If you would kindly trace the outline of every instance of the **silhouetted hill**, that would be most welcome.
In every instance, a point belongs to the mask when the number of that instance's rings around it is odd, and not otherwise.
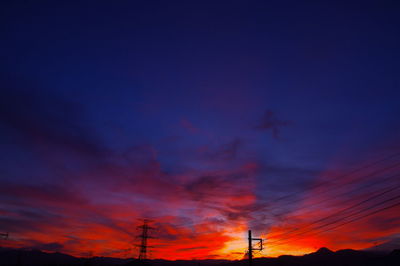
[[[39,250],[10,249],[6,248],[0,248],[0,265],[57,265],[55,264],[64,265],[80,265],[79,263],[81,259],[68,255],[60,253],[46,253]]]
[[[396,266],[400,265],[400,250],[396,250],[387,255],[383,255],[379,253],[370,252],[347,249],[334,252],[326,248],[322,248],[315,252],[301,256],[283,255],[277,258],[259,258],[253,260],[253,266]],[[248,261],[235,261],[223,264],[225,266],[241,266],[248,265]]]
[[[111,266],[115,265],[148,266],[235,266],[249,265],[247,260],[236,261],[216,260],[179,260],[175,261],[161,260],[150,260],[144,263],[137,260],[129,259],[123,259],[104,257],[96,257],[88,259],[75,257],[60,253],[48,253],[37,250],[11,249],[4,248],[0,248],[0,265],[9,266],[49,266],[53,265],[62,266]],[[400,250],[394,250],[389,254],[383,255],[379,253],[347,249],[334,252],[326,248],[322,248],[315,252],[301,256],[296,256],[284,255],[277,258],[258,258],[253,260],[253,266],[395,266],[400,265]]]
[[[319,249],[316,252],[304,255],[304,257],[309,257],[320,258],[326,258],[335,254],[335,252],[334,252],[329,249],[325,247],[323,247]]]
[[[396,249],[392,251],[389,255],[391,256],[395,256],[400,257],[400,249]]]

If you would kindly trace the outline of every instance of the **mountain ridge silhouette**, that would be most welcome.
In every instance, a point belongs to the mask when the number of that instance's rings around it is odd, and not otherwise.
[[[58,252],[49,253],[38,250],[18,249],[0,247],[0,264],[6,266],[40,266],[45,265],[70,266],[102,266],[127,265],[138,266],[142,265],[165,266],[197,266],[201,265],[212,266],[235,266],[248,265],[248,260],[238,260],[234,261],[228,260],[215,260],[211,259],[199,260],[166,260],[160,259],[148,260],[144,263],[134,259],[126,259],[106,257],[81,258]],[[314,252],[300,256],[284,255],[276,258],[262,257],[253,259],[253,266],[324,266],[391,266],[400,265],[400,249],[396,249],[389,253],[385,254],[362,250],[342,249],[344,250],[333,251],[325,247],[323,247]]]

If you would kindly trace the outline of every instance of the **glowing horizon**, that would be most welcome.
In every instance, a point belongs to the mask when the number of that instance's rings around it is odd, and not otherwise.
[[[204,1],[160,1],[156,4],[145,1],[97,1],[89,5],[76,1],[7,1],[2,6],[3,31],[0,72],[0,232],[10,232],[9,240],[0,240],[0,246],[30,248],[81,256],[138,257],[138,227],[142,218],[153,219],[149,258],[174,259],[235,259],[243,256],[247,248],[247,229],[265,240],[266,250],[253,256],[274,256],[309,253],[323,246],[332,249],[390,249],[400,242],[400,145],[400,116],[398,7],[384,1],[364,1],[362,5],[325,1]]]

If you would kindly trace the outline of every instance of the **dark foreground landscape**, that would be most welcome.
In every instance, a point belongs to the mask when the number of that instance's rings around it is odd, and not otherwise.
[[[212,266],[220,265],[233,266],[248,265],[248,260],[242,260],[233,261],[223,260],[179,260],[175,261],[161,260],[149,260],[145,263],[131,259],[122,259],[105,257],[83,258],[79,258],[60,253],[48,253],[37,250],[24,250],[0,248],[0,265],[9,266],[7,265],[30,266],[37,265],[46,266],[55,265],[59,266],[76,265],[94,266],[119,265],[142,265],[165,266],[182,266],[186,265],[191,266],[207,265]],[[286,255],[275,258],[264,258],[254,259],[253,265],[288,266],[292,265],[307,266],[357,266],[400,265],[400,250],[394,250],[389,253],[382,253],[351,250],[341,250],[334,252],[326,248],[321,248],[316,252],[302,256],[292,256]]]

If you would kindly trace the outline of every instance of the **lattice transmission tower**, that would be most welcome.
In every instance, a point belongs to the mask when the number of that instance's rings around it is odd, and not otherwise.
[[[154,229],[156,229],[150,226],[149,225],[150,220],[146,219],[144,219],[143,222],[143,224],[139,226],[137,226],[137,229],[141,230],[141,234],[138,236],[141,240],[140,245],[137,246],[140,248],[138,259],[141,260],[147,260],[147,252],[149,247],[148,244],[148,239],[153,237],[150,237],[149,234],[149,230]]]

